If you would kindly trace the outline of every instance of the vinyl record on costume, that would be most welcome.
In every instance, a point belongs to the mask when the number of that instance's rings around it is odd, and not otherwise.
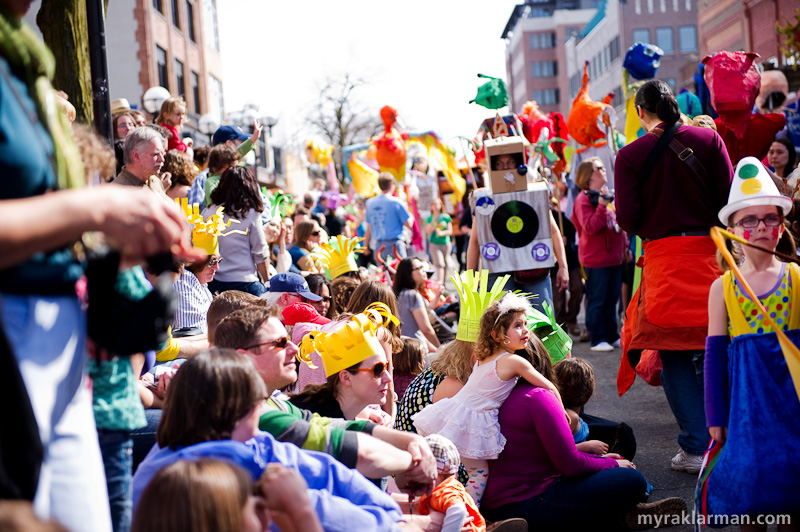
[[[491,228],[492,234],[498,243],[509,248],[522,248],[534,240],[539,230],[539,221],[535,210],[529,205],[520,201],[509,201],[496,208],[491,220]]]

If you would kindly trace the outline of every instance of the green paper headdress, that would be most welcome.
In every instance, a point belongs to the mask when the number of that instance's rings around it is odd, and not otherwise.
[[[264,206],[264,214],[268,220],[279,223],[281,218],[288,216],[289,208],[293,202],[292,196],[287,194],[277,193],[272,195],[267,195],[267,199]]]
[[[545,301],[541,303],[545,311],[545,314],[534,308],[527,314],[527,327],[539,337],[549,354],[552,364],[556,364],[565,358],[572,348],[573,342],[571,338],[556,321],[554,314],[550,305]]]
[[[464,279],[456,275],[450,277],[460,296],[460,314],[456,339],[472,342],[476,342],[479,334],[481,317],[486,309],[492,304],[502,298],[505,293],[504,287],[510,275],[505,275],[495,280],[491,290],[487,292],[489,270],[482,270],[477,273],[472,270],[468,270],[463,274]]]

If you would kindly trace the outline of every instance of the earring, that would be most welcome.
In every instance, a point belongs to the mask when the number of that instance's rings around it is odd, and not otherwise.
[[[509,344],[510,342],[510,340],[506,338],[503,343],[505,345]]]

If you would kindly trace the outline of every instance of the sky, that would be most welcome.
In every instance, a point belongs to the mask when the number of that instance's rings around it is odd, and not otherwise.
[[[327,78],[338,78],[348,73],[367,82],[357,93],[359,102],[378,117],[380,108],[388,104],[396,108],[401,119],[413,131],[434,130],[446,141],[458,135],[473,138],[482,120],[495,113],[470,102],[483,81],[477,78],[478,73],[505,78],[505,41],[500,36],[515,5],[523,0],[407,0],[400,2],[349,0],[227,0],[217,3],[225,107],[228,114],[251,102],[258,105],[261,116],[275,116],[279,121],[272,131],[276,141],[291,144],[314,137],[304,122],[319,95],[319,88]]]

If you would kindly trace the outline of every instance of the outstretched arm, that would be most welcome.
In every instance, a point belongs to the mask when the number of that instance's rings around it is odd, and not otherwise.
[[[524,379],[534,386],[544,388],[553,392],[561,403],[562,402],[560,394],[556,386],[533,367],[528,361],[517,355],[510,355],[499,359],[497,363],[497,374],[503,380],[508,380],[517,375]]]

